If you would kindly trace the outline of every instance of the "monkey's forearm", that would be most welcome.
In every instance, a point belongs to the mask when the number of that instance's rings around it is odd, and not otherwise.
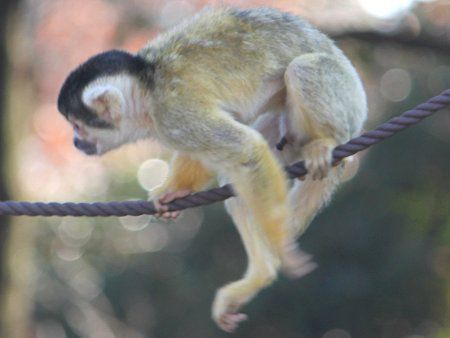
[[[164,184],[163,189],[173,191],[183,190],[198,191],[202,189],[211,182],[214,176],[212,172],[205,168],[202,163],[186,155],[177,153],[174,156],[172,160],[169,176]]]

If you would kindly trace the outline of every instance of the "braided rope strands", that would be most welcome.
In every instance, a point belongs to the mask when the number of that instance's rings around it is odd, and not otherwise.
[[[393,118],[356,138],[352,139],[346,143],[338,146],[333,151],[333,164],[337,163],[344,158],[366,149],[413,125],[418,123],[425,118],[450,105],[450,89],[447,89],[439,95],[434,97],[412,109],[405,112],[398,116]],[[298,162],[286,168],[290,178],[302,176],[306,174],[306,170],[302,162]]]
[[[146,214],[155,214],[156,210],[153,203],[143,200],[136,201],[110,202],[80,203],[54,203],[5,201],[0,203],[0,215],[50,216],[124,216],[129,215],[136,216]],[[361,135],[342,145],[337,146],[333,152],[333,164],[337,163],[344,158],[352,155],[384,140],[402,130],[421,121],[421,120],[450,105],[450,88],[426,102],[380,125],[376,128]],[[220,187],[200,192],[175,200],[168,205],[170,211],[174,211],[213,203],[224,200],[234,195],[230,184]],[[307,172],[302,161],[285,168],[290,178],[303,176]]]

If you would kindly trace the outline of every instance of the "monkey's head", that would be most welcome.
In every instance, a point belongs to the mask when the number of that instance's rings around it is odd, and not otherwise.
[[[91,58],[70,73],[62,86],[58,99],[58,109],[73,126],[74,136],[73,141],[76,148],[88,155],[100,155],[125,143],[131,142],[149,136],[149,129],[148,104],[144,98],[142,79],[149,66],[145,60],[137,56],[121,51],[114,50],[99,54]]]

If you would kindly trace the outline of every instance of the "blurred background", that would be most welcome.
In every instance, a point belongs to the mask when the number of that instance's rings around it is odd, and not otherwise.
[[[153,221],[148,216],[115,218],[0,218],[1,307],[0,314],[0,338],[130,337],[197,338],[209,337],[294,338],[389,338],[450,337],[450,155],[450,118],[448,108],[416,126],[372,148],[361,157],[359,172],[341,187],[331,205],[318,216],[300,241],[302,248],[313,255],[320,266],[313,272],[297,282],[281,278],[244,308],[250,317],[233,336],[220,332],[210,319],[210,309],[216,288],[241,276],[246,264],[242,243],[221,204],[187,211],[175,222],[164,223]],[[0,199],[53,201],[104,201],[146,198],[147,192],[163,181],[168,169],[168,154],[155,143],[141,142],[113,152],[101,158],[85,157],[72,147],[70,127],[57,112],[55,103],[60,85],[70,70],[91,55],[114,47],[134,52],[155,36],[208,5],[272,6],[301,15],[332,37],[351,59],[362,78],[368,95],[370,116],[366,125],[367,130],[450,87],[450,4],[449,0],[427,1],[401,0],[293,0],[261,1],[141,0],[1,0],[0,5]]]

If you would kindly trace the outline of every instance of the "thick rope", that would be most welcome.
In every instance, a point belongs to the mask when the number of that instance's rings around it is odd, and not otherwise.
[[[118,216],[152,214],[156,213],[153,203],[143,200],[136,201],[110,202],[80,203],[54,203],[5,201],[0,203],[0,215],[53,216]],[[450,88],[438,95],[432,98],[426,102],[380,125],[376,128],[361,135],[342,145],[337,146],[333,151],[333,164],[337,163],[344,158],[352,155],[382,141],[404,129],[418,123],[423,119],[450,105]],[[224,200],[235,195],[230,184],[217,188],[192,194],[169,203],[169,210],[173,211],[210,204]],[[290,178],[305,176],[307,172],[302,161],[285,168]]]

